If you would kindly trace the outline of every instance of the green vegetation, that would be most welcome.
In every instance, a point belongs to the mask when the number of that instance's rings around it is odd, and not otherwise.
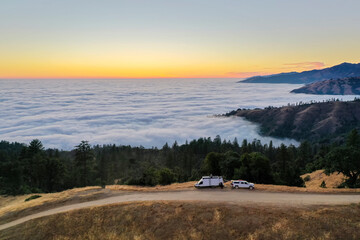
[[[349,78],[345,78],[331,79],[318,82],[314,82],[306,85],[297,89],[292,90],[291,92],[294,93],[318,94],[335,95],[359,95],[360,93],[360,77],[347,77]]]
[[[41,197],[41,195],[34,195],[30,196],[30,197],[25,199],[24,201],[26,202],[31,200],[36,199]]]
[[[234,142],[224,141],[218,136],[214,139],[206,138],[201,138],[182,145],[175,143],[170,147],[166,143],[162,149],[112,145],[92,146],[87,142],[83,141],[71,151],[62,151],[55,149],[45,149],[39,140],[32,140],[28,146],[18,143],[0,142],[0,194],[9,194],[13,195],[46,192],[54,192],[72,188],[93,185],[103,186],[116,183],[121,184],[149,186],[166,185],[175,182],[184,182],[192,180],[197,180],[204,175],[222,175],[226,180],[242,178],[255,183],[275,184],[293,186],[303,186],[304,182],[299,175],[316,170],[326,168],[327,173],[340,172],[348,177],[345,187],[358,187],[360,170],[359,153],[359,137],[355,129],[349,136],[346,144],[311,144],[305,141],[297,147],[292,145],[275,147],[271,144],[262,144],[257,140],[250,142],[244,140],[240,146],[235,138]]]
[[[325,157],[325,167],[326,173],[330,173],[337,172],[343,173],[348,178],[344,184],[348,187],[360,187],[360,178],[359,180],[360,172],[360,137],[357,131],[353,130],[349,135],[346,144],[343,146],[339,146],[332,149]]]
[[[353,129],[360,129],[360,100],[354,97],[354,101],[343,101],[334,98],[321,102],[309,101],[311,102],[300,102],[293,104],[288,104],[287,106],[277,107],[270,106],[263,109],[239,109],[228,113],[223,116],[236,116],[243,117],[248,120],[260,124],[260,133],[266,136],[271,136],[283,138],[291,138],[300,141],[309,141],[313,143],[331,143],[345,140],[348,133]]]

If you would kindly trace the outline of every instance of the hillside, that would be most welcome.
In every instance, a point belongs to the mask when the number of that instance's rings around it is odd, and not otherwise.
[[[325,175],[324,170],[317,170],[311,173],[303,174],[301,177],[307,181],[305,181],[306,188],[315,190],[316,189],[321,189],[320,186],[323,181],[325,182],[326,186],[327,187],[322,189],[329,189],[333,188],[336,189],[340,184],[344,182],[345,176],[341,173],[336,172],[329,175]],[[307,176],[308,180],[306,180]]]
[[[281,83],[304,84],[311,83],[321,81],[329,79],[334,79],[350,77],[355,77],[360,76],[360,63],[356,64],[347,63],[343,63],[332,67],[326,68],[319,70],[315,70],[299,72],[294,72],[277,74],[265,76],[257,76],[248,78],[239,82],[244,83]]]
[[[277,108],[271,107],[263,109],[241,109],[225,114],[225,116],[234,116],[243,117],[248,120],[260,124],[260,131],[263,135],[287,138],[292,138],[298,140],[308,140],[312,141],[331,138],[332,139],[342,137],[354,128],[360,128],[360,101],[356,100],[357,101],[345,102],[337,101],[286,106]]]
[[[38,194],[42,197],[27,201],[24,200],[35,194],[28,194],[16,196],[0,196],[0,231],[2,225],[18,219],[52,209],[69,206],[75,204],[104,200],[111,198],[119,197],[130,194],[139,196],[142,195],[142,199],[153,194],[172,193],[178,192],[182,196],[190,192],[194,192],[199,194],[199,198],[202,198],[202,193],[210,190],[207,189],[201,190],[194,188],[195,182],[188,182],[184,183],[175,183],[170,185],[164,186],[147,187],[141,186],[115,185],[109,185],[104,189],[95,186],[80,188],[76,188],[57,193],[48,193]],[[274,193],[335,193],[339,194],[360,193],[360,189],[336,188],[344,179],[344,175],[335,173],[328,176],[323,173],[323,170],[319,170],[312,173],[305,174],[300,177],[304,178],[308,175],[310,175],[309,181],[306,181],[306,188],[302,187],[294,187],[281,185],[261,184],[256,184],[256,191],[242,190],[233,190],[230,185],[230,181],[225,183],[225,188],[221,190],[221,198],[225,199],[227,194],[238,193],[242,195],[235,198],[241,201],[241,197],[254,193],[258,200],[259,194]],[[327,188],[319,188],[320,185],[323,180],[327,183]],[[216,189],[211,189],[213,197],[220,190]],[[117,203],[121,199],[115,199]],[[269,194],[265,196],[273,196],[274,195]],[[253,198],[252,202],[257,202]]]
[[[352,78],[332,79],[318,82],[312,83],[297,89],[292,90],[291,92],[294,93],[316,94],[339,95],[359,95],[360,93],[360,77],[350,77]]]
[[[360,219],[360,204],[341,206],[315,206],[311,207],[263,206],[252,204],[239,206],[227,203],[219,203],[180,201],[151,201],[149,202],[121,203],[77,210],[32,220],[26,223],[1,231],[0,238],[5,240],[10,239],[99,239],[195,239],[254,239],[360,239],[359,224]]]

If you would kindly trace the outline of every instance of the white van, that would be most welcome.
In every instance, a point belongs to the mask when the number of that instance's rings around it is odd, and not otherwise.
[[[234,188],[246,188],[251,190],[255,188],[254,183],[250,183],[244,180],[232,180],[231,183],[231,187]]]
[[[209,187],[219,187],[223,188],[224,184],[224,182],[222,176],[204,176],[194,185],[196,188]]]

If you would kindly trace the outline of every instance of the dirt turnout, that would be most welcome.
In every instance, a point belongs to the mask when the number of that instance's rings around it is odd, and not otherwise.
[[[316,206],[298,207],[224,204],[218,202],[158,201],[156,202],[143,202],[121,203],[66,212],[38,219],[7,229],[0,231],[0,239],[7,240],[27,239],[36,240],[58,240],[107,239],[111,240],[118,239],[136,239],[140,240],[169,239],[191,239],[196,240],[211,239],[220,239],[224,240],[243,239],[259,240],[268,239],[274,240],[283,239],[360,239],[360,205],[334,206]]]
[[[360,194],[326,194],[292,193],[281,193],[241,190],[224,191],[220,189],[211,189],[207,190],[203,190],[187,191],[159,192],[142,192],[124,193],[120,195],[112,197],[64,206],[36,213],[5,224],[0,225],[0,230],[2,230],[25,222],[32,219],[78,209],[115,203],[124,202],[147,201],[193,201],[216,202],[230,203],[240,205],[266,205],[281,206],[296,207],[303,206],[326,205],[337,205],[355,203],[360,203]]]

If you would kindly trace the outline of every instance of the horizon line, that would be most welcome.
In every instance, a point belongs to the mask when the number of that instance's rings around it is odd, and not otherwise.
[[[245,78],[237,77],[214,77],[208,76],[210,77],[0,77],[0,80],[51,80],[78,80],[85,79],[83,80],[90,79],[94,79],[113,80],[120,80],[135,79],[133,80],[140,79],[243,79]]]
[[[299,73],[309,71],[317,70],[321,70],[332,67],[347,63],[348,64],[357,64],[359,63],[343,62],[338,64],[330,66],[325,65],[320,68],[316,68],[300,71],[288,71],[266,72],[260,73],[262,72],[252,72],[256,74],[244,77],[224,75],[223,76],[219,75],[209,76],[197,76],[171,77],[162,76],[146,77],[126,77],[116,76],[112,77],[102,76],[86,76],[74,77],[70,76],[54,77],[47,76],[31,77],[5,77],[7,76],[1,77],[0,75],[0,80],[79,80],[83,79],[112,80],[125,80],[125,79],[129,80],[134,79],[134,80],[139,79],[236,79],[241,80],[253,77],[262,76],[267,76],[275,74],[288,73],[295,72]]]

